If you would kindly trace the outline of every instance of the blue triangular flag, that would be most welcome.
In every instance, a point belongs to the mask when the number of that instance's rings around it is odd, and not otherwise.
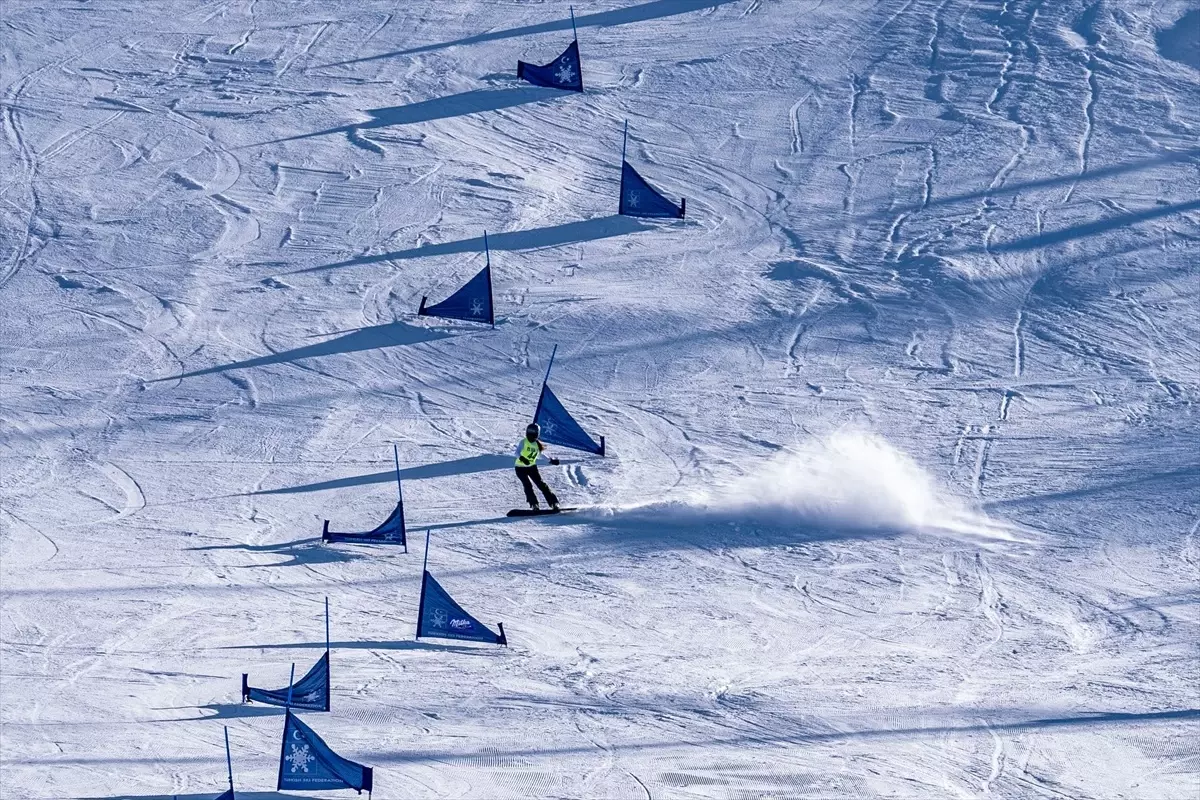
[[[518,60],[517,75],[519,79],[523,79],[535,85],[583,92],[581,61],[579,53],[578,40],[574,40],[559,57],[546,65],[536,65]]]
[[[456,292],[444,301],[431,306],[426,306],[426,298],[422,299],[418,314],[425,316],[432,316],[494,324],[490,265],[488,265]]]
[[[402,498],[389,517],[376,528],[368,532],[356,533],[334,532],[329,530],[329,521],[325,520],[322,536],[322,540],[328,542],[342,542],[380,544],[394,544],[407,546],[403,503]]]
[[[620,191],[619,214],[637,217],[662,218],[685,218],[686,200],[677,205],[665,197],[648,183],[628,162],[623,160]]]
[[[222,793],[223,794],[215,798],[215,800],[236,800],[235,797],[234,790],[231,788]]]
[[[418,613],[417,638],[441,638],[503,644],[508,644],[501,623],[499,635],[493,632],[464,610],[426,570],[423,574],[423,581]]]
[[[570,415],[548,385],[544,383],[534,419],[540,428],[540,439],[548,443],[597,454],[603,456],[605,452],[604,447],[604,437],[598,445]]]
[[[337,755],[306,725],[289,711],[286,714],[280,760],[277,789],[295,789],[308,790],[353,788],[359,791],[372,789],[373,770]]]
[[[402,545],[407,553],[407,545],[401,477],[398,455],[398,447],[393,445],[398,496],[398,504],[386,520],[374,529],[368,532],[358,533],[330,532],[329,521],[325,519],[322,535],[322,542],[349,542]]]
[[[330,655],[328,649],[310,670],[292,686],[277,690],[260,689],[247,686],[248,676],[243,674],[243,701],[250,700],[278,706],[287,706],[290,691],[291,707],[317,711],[330,711]]]

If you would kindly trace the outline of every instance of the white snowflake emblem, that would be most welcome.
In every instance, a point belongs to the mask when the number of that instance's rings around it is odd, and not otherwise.
[[[307,744],[299,745],[291,744],[291,753],[285,757],[286,761],[291,762],[291,772],[309,772],[308,765],[315,760]]]
[[[481,299],[477,298],[472,301],[470,308],[471,314],[474,316],[482,316],[484,309],[484,305],[481,300]]]
[[[446,611],[442,609],[434,609],[433,624],[435,628],[445,628],[448,621],[448,615]]]
[[[543,434],[548,435],[553,435],[557,427],[556,423],[551,420],[547,420],[541,427]]]
[[[303,695],[299,698],[301,702],[314,703],[321,699],[321,692],[314,690]]]
[[[635,191],[628,192],[627,203],[631,208],[638,208],[641,204],[641,197],[639,192]]]
[[[569,84],[574,82],[576,75],[575,69],[570,61],[564,61],[557,72],[555,76],[560,84]]]

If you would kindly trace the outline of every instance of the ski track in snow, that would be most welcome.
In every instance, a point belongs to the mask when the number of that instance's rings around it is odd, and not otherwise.
[[[222,725],[229,727],[239,797],[274,786],[280,714],[238,701],[239,674],[276,686],[321,653],[323,597],[332,602],[333,712],[308,719],[338,752],[376,768],[376,797],[1192,797],[1198,790],[1195,646],[1200,617],[1197,274],[1200,76],[1179,39],[1180,3],[917,0],[862,5],[805,0],[606,0],[576,14],[588,90],[581,97],[516,84],[514,60],[549,61],[570,39],[567,4],[214,1],[188,8],[113,0],[90,10],[8,4],[3,15],[0,164],[0,485],[0,798],[209,798],[223,790]],[[553,387],[585,429],[608,437],[604,460],[554,447],[564,463],[544,475],[580,514],[514,522],[502,513],[521,500],[507,463],[557,342]],[[509,649],[413,640],[423,528],[432,530],[430,570],[480,620],[505,622]],[[629,119],[629,160],[668,196],[689,198],[685,223],[638,223],[614,216],[622,121]],[[414,316],[421,296],[442,297],[483,266],[482,231],[491,237],[497,329]],[[321,523],[370,528],[395,504],[391,443],[399,444],[411,549],[320,544]]]

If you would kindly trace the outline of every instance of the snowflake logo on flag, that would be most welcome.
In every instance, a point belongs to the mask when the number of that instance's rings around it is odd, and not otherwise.
[[[560,84],[569,84],[574,82],[576,75],[574,68],[570,61],[564,61],[557,72],[556,77]]]
[[[285,757],[285,760],[291,763],[291,772],[309,772],[308,765],[315,760],[307,744],[299,745],[291,744],[291,753]]]
[[[555,422],[551,420],[547,420],[541,427],[542,429],[542,433],[546,435],[553,435],[557,427]]]
[[[321,699],[321,694],[316,689],[303,695],[299,698],[301,702],[314,703]]]
[[[448,615],[446,611],[442,609],[435,609],[433,617],[433,625],[437,628],[445,628],[448,621]]]
[[[482,316],[484,309],[484,305],[480,298],[475,298],[471,304],[470,309],[472,316]]]

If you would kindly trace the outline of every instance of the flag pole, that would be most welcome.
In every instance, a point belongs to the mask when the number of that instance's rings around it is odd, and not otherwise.
[[[227,764],[229,783],[231,795],[233,794],[234,790],[230,748],[227,725],[224,729],[225,746],[227,758]]]
[[[628,131],[628,120],[625,120],[624,129],[623,141],[622,154],[622,162],[624,163],[626,160],[626,150]]]
[[[574,39],[577,41],[578,37],[573,9],[573,6],[569,6],[572,25]]]
[[[394,443],[394,456],[396,475],[399,499],[402,500],[401,473],[398,458],[398,446]]]
[[[288,693],[285,708],[289,709],[292,701],[292,697],[294,681],[295,664],[293,662],[291,666],[291,671],[289,680]]]
[[[557,344],[555,344],[552,353],[545,375],[543,382],[543,387],[547,384],[549,375],[553,365],[557,349]]]
[[[430,529],[427,527],[426,536],[426,542],[422,572],[421,589],[417,617],[415,638],[419,639],[421,635],[424,612],[426,580],[427,572],[428,557],[430,545]]]
[[[325,634],[327,655],[330,649],[330,633],[329,610],[329,605],[328,598],[326,595],[325,600]]]
[[[485,266],[488,270],[487,274],[488,280],[488,297],[491,308],[491,326],[493,330],[495,329],[494,308],[494,299],[492,289],[492,285],[490,267],[490,249],[488,243],[487,231],[485,229],[483,233],[485,248]]]

